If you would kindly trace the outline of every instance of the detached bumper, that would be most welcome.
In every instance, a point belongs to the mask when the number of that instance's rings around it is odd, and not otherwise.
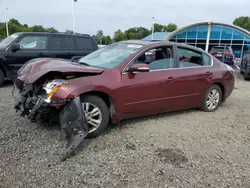
[[[64,160],[69,157],[72,152],[77,148],[87,135],[89,131],[89,130],[82,108],[80,97],[77,97],[66,105],[61,111],[60,114],[60,121],[61,127],[64,133],[67,135],[68,139],[68,143],[66,148],[66,152],[62,160]]]
[[[82,108],[80,97],[77,97],[66,104],[62,109],[57,111],[57,112],[54,116],[59,116],[59,120],[62,130],[66,134],[68,141],[66,148],[66,152],[62,158],[64,160],[69,157],[72,152],[77,148],[88,134],[89,130]],[[35,120],[41,118],[46,113],[50,114],[50,116],[53,116],[53,114],[49,112],[52,107],[45,101],[45,98],[39,97],[31,98],[33,97],[27,97],[27,93],[31,90],[24,90],[22,93],[21,91],[15,83],[12,91],[12,95],[15,101],[15,109],[20,110],[21,112],[21,116],[26,116],[30,119]]]

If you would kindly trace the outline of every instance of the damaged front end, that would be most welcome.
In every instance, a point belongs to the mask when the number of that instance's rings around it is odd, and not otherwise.
[[[24,83],[21,79],[16,79],[13,86],[12,95],[15,101],[15,108],[17,111],[21,111],[21,116],[27,116],[30,120],[42,123],[46,123],[51,124],[56,123],[60,123],[61,127],[63,131],[67,136],[68,140],[66,151],[62,159],[63,160],[69,157],[71,153],[75,150],[88,134],[88,126],[83,111],[80,96],[72,99],[66,99],[54,100],[52,97],[55,92],[62,87],[66,86],[68,84],[66,80],[57,79],[53,80],[41,85],[29,84]]]

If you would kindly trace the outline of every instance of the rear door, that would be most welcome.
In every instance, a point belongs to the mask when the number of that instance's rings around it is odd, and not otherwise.
[[[71,59],[72,56],[74,56],[75,50],[73,38],[73,36],[69,35],[65,35],[53,34],[50,36],[49,45],[49,56],[53,58],[60,58],[67,59]]]
[[[33,34],[31,35],[28,34],[21,36],[17,43],[19,43],[21,48],[20,50],[13,52],[10,50],[8,54],[7,61],[8,62],[14,76],[16,75],[17,70],[19,70],[23,64],[32,59],[42,57],[48,57],[48,37],[47,35],[39,34]]]
[[[212,58],[206,54],[202,52],[187,48],[177,47],[177,52],[179,57],[177,60],[179,65],[178,74],[178,98],[176,102],[178,107],[183,109],[193,107],[197,107],[202,103],[205,92],[210,85],[213,75]]]

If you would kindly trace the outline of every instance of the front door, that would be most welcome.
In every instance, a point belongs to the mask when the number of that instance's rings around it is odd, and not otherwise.
[[[47,36],[43,35],[25,35],[16,43],[20,44],[20,50],[13,52],[12,53],[11,49],[9,50],[7,58],[7,61],[12,71],[13,76],[16,76],[16,73],[22,66],[24,64],[28,61],[35,58],[43,57],[47,57],[48,55],[48,49]]]
[[[176,70],[174,66],[174,61],[172,47],[160,47],[156,49],[156,53],[155,58],[152,62],[148,62],[144,53],[136,60],[132,63],[149,63],[150,72],[131,73],[125,72],[122,75],[121,82],[121,86],[119,95],[123,103],[123,114],[126,116],[135,116],[145,114],[151,114],[170,110],[174,106],[175,98],[177,95],[177,77]]]

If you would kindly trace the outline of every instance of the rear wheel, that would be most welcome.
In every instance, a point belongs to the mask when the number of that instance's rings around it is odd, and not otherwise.
[[[4,81],[4,75],[1,69],[0,72],[0,87],[3,85]]]
[[[107,105],[106,104],[100,97],[92,95],[86,95],[88,96],[83,96],[81,100],[82,103],[82,107],[85,117],[86,120],[90,130],[89,129],[89,133],[87,136],[87,138],[93,138],[98,136],[104,131],[107,126],[109,122],[109,110]]]
[[[222,100],[222,93],[221,88],[217,85],[213,84],[215,85],[210,86],[205,93],[202,106],[201,105],[201,110],[205,111],[206,112],[213,112],[217,110]]]
[[[249,80],[249,77],[247,71],[245,71],[244,74],[244,80]]]

